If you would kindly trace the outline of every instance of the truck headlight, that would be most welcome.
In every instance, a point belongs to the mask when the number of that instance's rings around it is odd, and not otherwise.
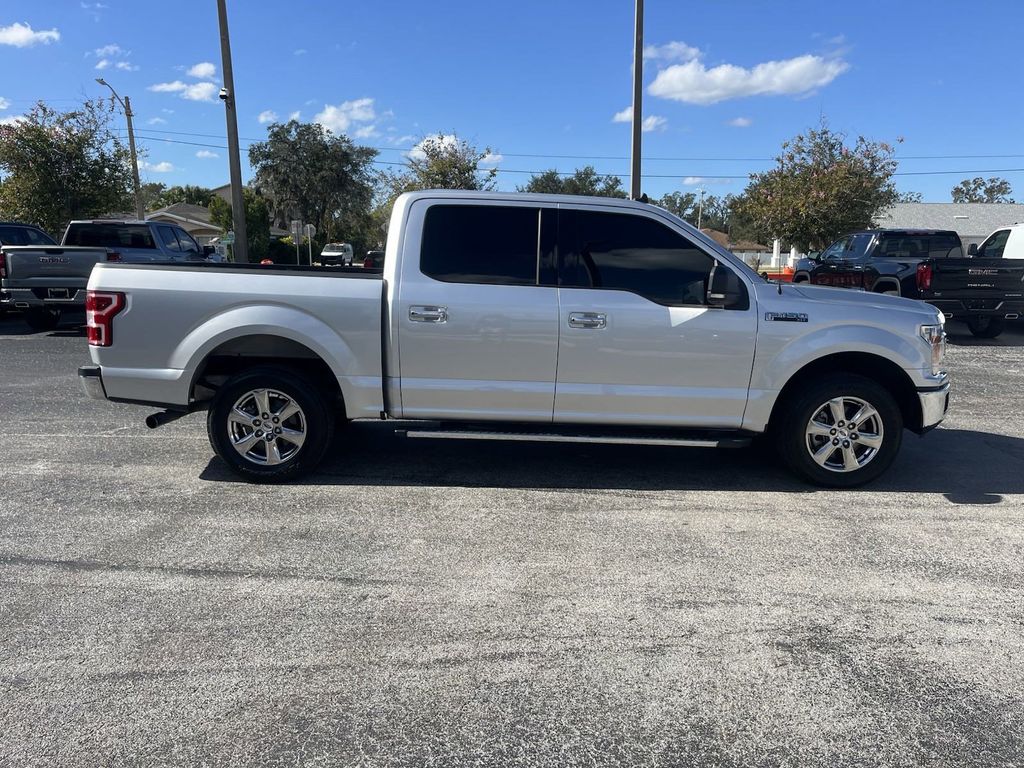
[[[920,328],[920,337],[929,345],[931,352],[931,372],[933,376],[939,376],[943,371],[943,365],[945,353],[946,337],[943,324],[937,324],[933,325],[922,325]]]

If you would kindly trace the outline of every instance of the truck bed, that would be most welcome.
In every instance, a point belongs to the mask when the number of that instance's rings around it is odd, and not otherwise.
[[[236,355],[270,337],[307,340],[307,351],[328,362],[345,396],[345,407],[351,418],[378,416],[383,406],[382,341],[383,280],[380,271],[305,266],[205,263],[162,264],[98,264],[93,272],[88,289],[126,294],[125,307],[113,321],[111,346],[89,348],[93,361],[103,367],[105,392],[110,399],[155,403],[187,408],[203,362],[209,355]],[[279,363],[286,365],[295,348],[281,351]]]

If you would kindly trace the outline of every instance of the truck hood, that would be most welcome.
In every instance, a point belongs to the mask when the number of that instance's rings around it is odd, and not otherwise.
[[[916,315],[922,318],[921,322],[928,323],[940,322],[941,314],[933,307],[917,300],[850,289],[816,286],[802,283],[797,285],[791,285],[783,287],[783,295],[796,294],[803,300],[835,306],[840,305],[855,308],[859,311],[871,311],[872,309],[887,313],[898,312]]]

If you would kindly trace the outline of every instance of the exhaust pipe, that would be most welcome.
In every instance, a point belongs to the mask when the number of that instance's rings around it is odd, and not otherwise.
[[[168,411],[153,413],[145,419],[145,425],[150,429],[154,429],[179,419],[187,415],[187,412],[179,411]]]

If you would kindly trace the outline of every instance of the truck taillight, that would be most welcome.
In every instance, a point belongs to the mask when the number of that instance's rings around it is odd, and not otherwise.
[[[7,266],[6,255],[0,250],[0,279],[4,279],[8,277],[7,270]]]
[[[932,282],[933,274],[932,265],[927,263],[922,263],[917,266],[916,280],[918,290],[930,290]]]
[[[117,252],[113,251],[108,251],[107,256],[107,262],[121,262],[121,254]]]
[[[88,344],[92,346],[107,347],[112,343],[112,320],[125,306],[125,294],[118,292],[105,292],[88,290],[86,298],[86,319]]]

